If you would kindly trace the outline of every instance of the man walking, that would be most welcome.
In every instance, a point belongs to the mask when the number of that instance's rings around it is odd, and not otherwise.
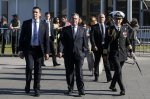
[[[108,56],[109,55],[109,57],[112,63],[113,63],[114,71],[115,71],[114,74],[112,81],[109,88],[113,91],[117,91],[116,87],[116,83],[118,83],[119,86],[121,91],[120,90],[120,95],[125,95],[125,89],[122,78],[122,68],[124,64],[127,59],[127,47],[129,50],[131,54],[132,50],[132,47],[129,41],[129,39],[127,33],[127,26],[122,25],[122,23],[124,16],[125,16],[123,12],[119,11],[114,14],[114,24],[106,31],[106,35],[104,48],[105,48],[103,53]],[[110,50],[109,49],[109,54],[108,52],[108,46]]]
[[[69,95],[73,92],[74,86],[74,76],[76,76],[76,81],[77,87],[79,94],[79,96],[85,95],[84,90],[83,73],[82,68],[85,55],[85,51],[87,50],[87,45],[86,34],[86,30],[78,25],[79,19],[79,15],[76,13],[75,12],[72,16],[72,25],[65,27],[62,29],[61,38],[61,42],[63,46],[64,57],[64,61],[66,70],[66,78],[68,87],[68,91],[65,93]],[[62,46],[61,48],[61,52],[62,52]],[[60,57],[62,54],[62,53],[60,53]]]
[[[91,27],[91,32],[90,30],[91,38],[92,50],[93,50],[95,58],[94,69],[94,74],[95,78],[94,81],[98,81],[99,73],[99,64],[101,56],[103,56],[104,38],[105,39],[106,26],[104,22],[105,22],[105,16],[104,14],[100,14],[98,17],[98,20],[100,22],[96,24]],[[111,81],[112,78],[111,75],[109,64],[104,64],[104,66],[106,74],[107,82]]]
[[[33,94],[37,97],[40,96],[40,88],[41,70],[41,62],[43,57],[45,57],[45,60],[48,60],[49,56],[49,38],[46,25],[45,22],[40,19],[41,15],[41,9],[38,7],[34,7],[32,10],[32,19],[30,19],[26,21],[23,22],[22,28],[20,36],[19,45],[19,54],[20,58],[21,58],[25,57],[26,63],[26,79],[25,92],[28,94],[30,91],[30,85],[32,77],[32,71],[34,67],[34,87],[33,85],[34,91],[35,93]]]

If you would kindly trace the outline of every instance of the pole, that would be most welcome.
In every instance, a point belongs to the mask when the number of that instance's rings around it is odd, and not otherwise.
[[[54,17],[57,17],[58,15],[58,0],[54,0]]]
[[[129,21],[129,23],[132,19],[132,0],[127,0],[127,18]]]
[[[112,0],[113,5],[112,3],[113,7],[113,11],[116,11],[116,0]]]
[[[140,7],[139,11],[140,9],[139,13],[140,11],[139,15],[140,17],[138,18],[140,18],[139,22],[140,26],[143,26],[143,4],[142,0],[139,0],[140,6]]]
[[[105,0],[101,0],[100,3],[101,7],[100,5],[100,13],[104,13],[105,11]]]
[[[0,19],[2,15],[2,0],[0,0]]]
[[[18,0],[16,0],[16,9],[15,13],[18,14]]]

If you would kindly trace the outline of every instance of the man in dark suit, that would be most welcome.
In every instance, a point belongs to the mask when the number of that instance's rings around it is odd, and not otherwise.
[[[78,24],[79,20],[79,15],[76,13],[75,12],[72,16],[72,25],[65,27],[62,29],[61,38],[61,42],[63,46],[64,57],[64,61],[66,70],[66,77],[68,88],[68,90],[66,94],[70,95],[72,92],[74,88],[74,77],[76,74],[76,81],[77,87],[79,94],[79,96],[85,95],[84,90],[83,73],[82,68],[85,55],[85,51],[87,50],[87,46],[86,31],[82,26],[81,28]],[[62,53],[61,54],[60,52],[60,58],[62,55]],[[61,47],[61,52],[62,52],[62,49]]]
[[[91,39],[92,49],[94,53],[95,58],[94,67],[94,73],[95,77],[94,81],[98,81],[99,73],[99,64],[101,56],[103,56],[103,50],[104,44],[105,32],[106,28],[107,28],[104,22],[105,22],[105,16],[104,14],[100,14],[98,17],[98,19],[99,23],[96,24],[91,27],[91,32],[90,30],[91,37],[90,35]],[[106,65],[104,62],[104,66],[106,74],[107,82],[111,81],[112,78],[109,65],[108,62]]]
[[[114,72],[115,70],[114,75],[112,81],[109,88],[113,91],[117,91],[116,86],[116,82],[117,82],[119,86],[121,91],[120,90],[120,95],[125,95],[125,89],[122,78],[122,68],[124,64],[124,63],[127,59],[127,49],[128,47],[131,54],[132,50],[132,47],[129,41],[129,39],[127,35],[127,26],[122,25],[122,23],[124,16],[123,12],[119,12],[121,11],[114,13],[114,24],[109,28],[108,29],[106,32],[106,37],[105,39],[104,52],[102,52],[108,56],[108,53],[109,55],[109,57],[114,67]],[[108,52],[108,46],[110,50],[109,50],[109,54]]]
[[[53,24],[51,20],[51,16],[50,12],[46,12],[45,15],[45,20],[44,20],[46,23],[48,28],[46,29],[48,29],[49,39],[50,49],[52,56],[53,65],[54,67],[57,66],[62,65],[57,62],[57,58],[56,55],[57,51],[54,45],[54,40],[55,36],[53,30]],[[42,60],[42,66],[46,66],[44,63],[44,57]]]
[[[26,21],[24,21],[22,27],[19,42],[19,54],[20,58],[21,58],[25,57],[26,63],[26,81],[25,92],[28,94],[30,91],[30,85],[32,77],[32,71],[34,67],[34,87],[33,87],[35,92],[34,96],[39,96],[40,94],[40,88],[41,70],[41,63],[42,57],[45,57],[45,60],[48,60],[49,56],[49,38],[46,25],[45,22],[40,19],[41,15],[41,9],[38,7],[33,7],[32,12],[32,19],[30,19]]]

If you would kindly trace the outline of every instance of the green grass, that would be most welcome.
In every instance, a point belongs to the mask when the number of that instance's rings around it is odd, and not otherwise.
[[[5,54],[12,54],[12,49],[10,44],[9,44],[5,45],[4,55]],[[1,53],[1,48],[0,51]]]
[[[136,51],[139,52],[150,52],[150,45],[137,45],[136,47]]]
[[[150,45],[137,45],[136,48],[136,52],[150,52]],[[5,47],[5,49],[4,54],[12,54],[12,49],[10,44],[7,44]],[[0,51],[1,53],[1,48]]]

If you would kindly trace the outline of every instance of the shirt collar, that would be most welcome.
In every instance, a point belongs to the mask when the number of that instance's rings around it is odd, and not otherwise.
[[[72,24],[72,28],[77,28],[78,26],[79,25],[73,26]]]
[[[33,22],[37,21],[35,22],[38,23],[40,22],[40,18],[39,20],[32,19],[32,23]]]
[[[117,29],[122,27],[120,26],[115,25],[116,30]]]
[[[46,20],[46,22],[50,22],[50,20]]]

